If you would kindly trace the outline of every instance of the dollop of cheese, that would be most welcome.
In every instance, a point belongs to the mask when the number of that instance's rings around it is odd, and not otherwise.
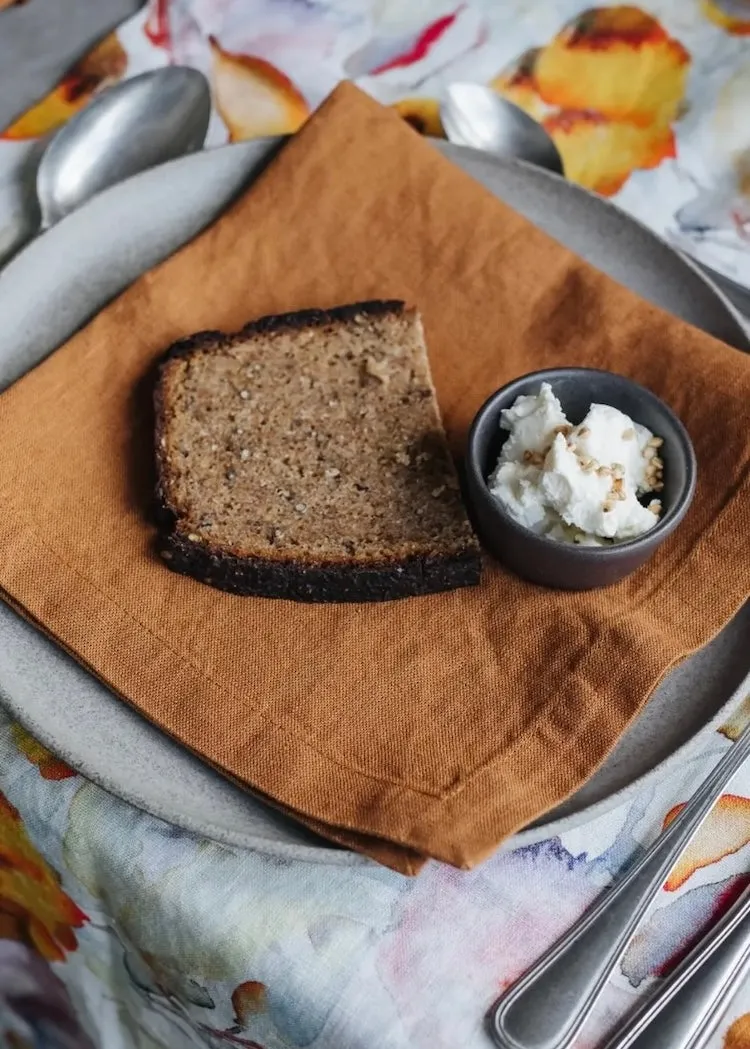
[[[646,505],[638,498],[663,488],[663,465],[659,452],[662,441],[621,411],[608,405],[592,404],[584,420],[577,426],[570,425],[549,383],[543,383],[537,395],[521,395],[510,408],[501,412],[501,427],[509,432],[497,463],[488,481],[490,490],[515,520],[536,533],[560,541],[592,546],[633,539],[655,526],[662,508],[658,498]]]

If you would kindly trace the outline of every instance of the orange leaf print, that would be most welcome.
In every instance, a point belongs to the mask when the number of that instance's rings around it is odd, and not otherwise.
[[[237,1024],[244,1028],[250,1018],[266,1010],[266,987],[262,982],[254,981],[247,981],[237,986],[232,993],[231,1000]]]
[[[750,695],[747,695],[738,707],[734,709],[727,720],[719,727],[718,731],[732,741],[736,741],[750,721]]]
[[[726,1032],[724,1039],[724,1049],[750,1049],[750,1014],[744,1014],[735,1020]]]
[[[706,17],[712,22],[730,34],[739,36],[750,35],[750,3],[746,0],[701,0],[701,8]]]
[[[411,125],[418,133],[429,136],[446,138],[440,117],[440,104],[436,99],[415,97],[401,100],[392,106],[405,121]]]
[[[289,78],[267,61],[258,57],[231,53],[223,50],[215,38],[209,37],[212,59],[212,83],[216,108],[229,131],[230,141],[234,142],[269,135],[294,133],[309,116],[309,108],[304,98]]]
[[[651,124],[665,125],[677,117],[684,96],[690,57],[685,48],[668,34],[654,17],[634,6],[613,6],[587,10],[568,23],[549,45],[540,52],[535,65],[535,78],[542,99],[550,105],[572,110],[593,110],[613,120],[626,120],[645,127]]]
[[[676,891],[697,871],[737,852],[750,842],[750,799],[734,795],[723,795],[702,825],[673,869],[665,885],[666,891]],[[684,803],[672,808],[665,818],[664,825],[665,830],[683,808]]]
[[[26,140],[39,137],[57,129],[88,103],[96,93],[120,80],[127,69],[127,56],[115,33],[110,33],[96,47],[73,66],[56,88],[14,122],[0,137],[12,140]]]
[[[64,762],[49,751],[33,737],[18,723],[13,723],[12,728],[12,736],[17,749],[26,757],[29,762],[37,766],[42,778],[49,780],[60,780],[73,777],[78,774]]]
[[[0,914],[11,916],[24,939],[46,959],[52,961],[64,960],[66,951],[76,950],[77,944],[74,929],[79,928],[87,921],[86,916],[61,888],[59,876],[52,870],[30,842],[16,809],[0,793]]]
[[[489,82],[489,86],[522,109],[535,119],[541,120],[548,108],[540,96],[536,79],[536,65],[542,49],[534,48],[523,53]]]
[[[653,168],[666,158],[674,156],[674,138],[670,126],[645,128],[621,121],[613,121],[597,113],[586,111],[562,111],[546,118],[542,123],[553,139],[561,155],[567,178],[605,196],[615,195],[634,170]]]

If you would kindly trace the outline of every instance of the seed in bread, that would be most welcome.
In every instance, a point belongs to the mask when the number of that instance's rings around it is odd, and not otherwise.
[[[477,584],[481,568],[479,549],[466,515],[435,398],[419,316],[399,301],[375,301],[323,311],[315,310],[262,318],[235,334],[204,332],[171,346],[161,364],[156,393],[156,431],[162,556],[169,568],[233,593],[315,602],[388,600]]]

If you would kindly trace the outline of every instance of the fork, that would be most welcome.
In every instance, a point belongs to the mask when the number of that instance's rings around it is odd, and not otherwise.
[[[673,1049],[703,1049],[735,992],[747,975],[750,961],[750,885],[713,928],[663,982],[656,992],[645,1000],[607,1042],[603,1049],[662,1049],[665,1045]]]
[[[498,1001],[491,1012],[491,1032],[500,1049],[568,1049],[592,1011],[607,982],[623,955],[642,918],[662,886],[671,868],[736,772],[750,754],[750,723],[697,790],[680,814],[617,882],[602,894],[566,934],[551,947]]]

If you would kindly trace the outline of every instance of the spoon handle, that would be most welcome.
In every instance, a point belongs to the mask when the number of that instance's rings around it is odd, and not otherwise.
[[[724,1010],[746,976],[750,961],[750,887],[741,896],[710,932],[675,969],[652,996],[644,1002],[606,1044],[605,1049],[662,1049],[665,1045],[673,1049],[702,1049],[713,1032]]]
[[[620,960],[643,916],[662,886],[671,868],[728,783],[750,753],[750,729],[748,725],[735,744],[722,758],[672,824],[613,886],[602,894],[574,926],[537,961],[525,975],[502,996],[494,1008],[492,1028],[495,1040],[502,1049],[567,1049],[590,1014],[608,979]]]
[[[21,230],[11,230],[6,237],[2,235],[6,232],[0,229],[0,271],[6,265],[12,261],[15,256],[41,232],[41,227],[38,222],[35,226],[30,224]]]

